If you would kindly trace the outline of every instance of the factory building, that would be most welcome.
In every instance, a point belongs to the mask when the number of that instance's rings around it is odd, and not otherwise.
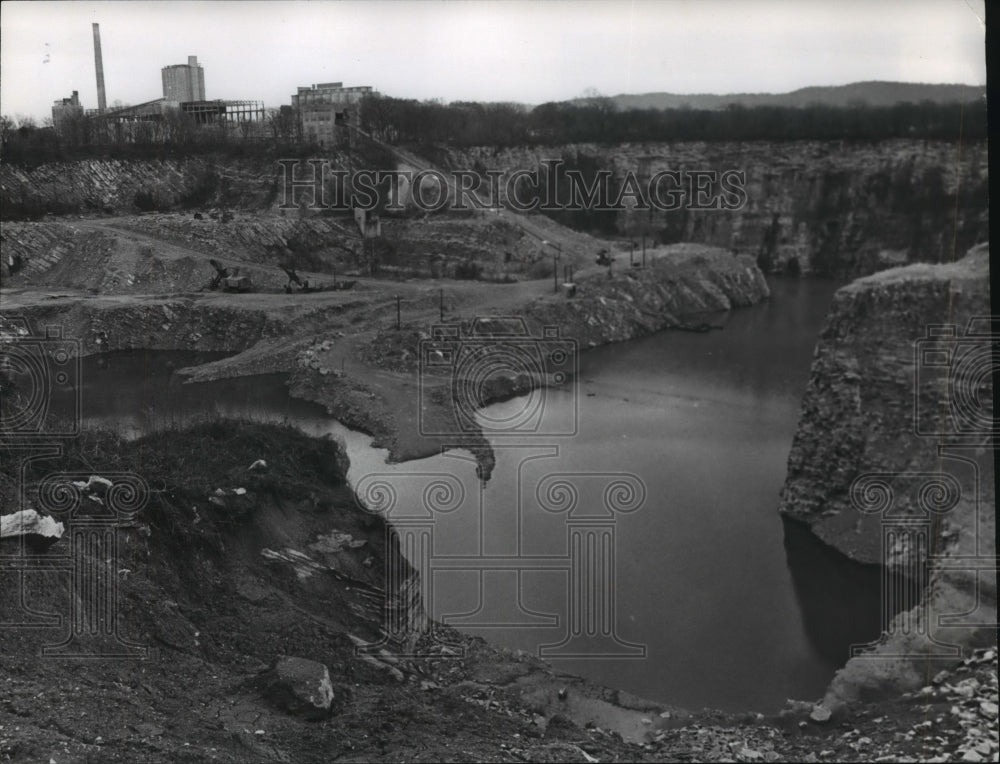
[[[52,117],[55,130],[82,142],[109,140],[120,141],[168,139],[191,126],[204,134],[214,131],[224,135],[236,135],[249,140],[261,140],[281,136],[290,139],[296,136],[318,145],[332,145],[349,134],[345,128],[360,126],[360,105],[365,96],[379,94],[369,86],[344,87],[342,82],[323,83],[300,87],[291,98],[291,107],[283,106],[269,122],[263,102],[250,100],[206,100],[204,69],[195,56],[189,56],[187,63],[161,67],[163,96],[143,103],[107,109],[99,24],[93,25],[94,61],[98,95],[98,108],[83,110],[77,92],[52,104]]]
[[[297,111],[302,124],[302,134],[305,140],[324,145],[333,144],[336,138],[336,127],[346,125],[356,126],[359,122],[359,104],[363,97],[375,94],[370,86],[343,87],[341,82],[314,84],[310,87],[299,87],[296,94],[292,96],[292,105]]]
[[[161,71],[164,100],[177,103],[201,101],[206,101],[205,93],[204,70],[198,62],[196,56],[189,56],[187,65],[181,64],[163,67]]]
[[[73,91],[71,97],[57,100],[53,103],[52,110],[52,115],[53,125],[57,133],[62,133],[68,124],[72,123],[74,118],[82,116],[84,112],[79,100],[78,91]]]

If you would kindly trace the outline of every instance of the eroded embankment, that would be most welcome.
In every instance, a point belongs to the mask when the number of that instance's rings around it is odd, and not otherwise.
[[[817,537],[855,561],[883,564],[895,573],[914,580],[928,577],[922,605],[899,614],[875,652],[852,659],[833,681],[826,701],[834,706],[872,692],[921,686],[936,672],[934,659],[956,654],[964,646],[996,640],[996,632],[987,625],[996,620],[995,531],[994,454],[991,371],[995,368],[995,337],[990,334],[988,247],[978,247],[957,263],[936,265],[913,265],[861,279],[839,291],[818,344],[797,432],[792,447],[779,511],[809,526]],[[894,591],[884,591],[882,604],[893,613],[904,603]]]

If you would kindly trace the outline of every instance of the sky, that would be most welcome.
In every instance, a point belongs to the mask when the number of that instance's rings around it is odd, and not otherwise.
[[[287,104],[298,86],[331,81],[370,86],[389,96],[419,99],[509,101],[531,104],[570,99],[596,91],[605,95],[664,91],[678,93],[786,92],[802,87],[874,80],[985,85],[983,0],[634,0],[475,1],[287,2],[41,2],[0,3],[0,113],[46,118],[53,101],[78,90],[85,109],[97,107],[91,22],[99,22],[108,103],[138,103],[162,97],[160,68],[197,56],[204,69],[207,98],[262,100],[267,107]]]

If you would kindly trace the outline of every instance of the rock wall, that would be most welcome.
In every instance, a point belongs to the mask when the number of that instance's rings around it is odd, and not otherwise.
[[[264,158],[218,160],[208,155],[184,159],[144,160],[87,160],[46,164],[30,169],[8,164],[0,165],[0,202],[5,220],[35,219],[45,214],[107,214],[210,205],[224,205],[248,208],[268,207],[277,193],[275,161]]]
[[[592,276],[578,282],[574,298],[542,299],[530,304],[525,312],[529,320],[539,324],[559,327],[563,336],[573,337],[583,349],[607,343],[628,340],[667,328],[708,328],[699,315],[752,305],[768,297],[770,293],[763,275],[751,257],[734,255],[721,249],[699,245],[682,244],[669,247],[648,268],[630,271],[623,268],[611,278]]]
[[[835,706],[874,693],[924,685],[948,656],[960,655],[964,646],[997,639],[989,624],[996,621],[994,452],[991,372],[996,369],[996,339],[989,334],[989,247],[981,245],[955,263],[896,268],[855,281],[838,292],[818,344],[802,408],[802,416],[792,446],[779,510],[784,516],[807,525],[819,539],[855,561],[883,565],[887,571],[925,586],[920,605],[899,613],[874,651],[852,659],[832,683],[827,703]],[[882,592],[882,606],[895,613],[903,603],[889,587]]]
[[[960,143],[895,139],[873,143],[826,142],[666,143],[607,146],[588,144],[496,150],[489,147],[439,151],[438,163],[456,169],[494,170],[537,169],[543,159],[565,159],[565,167],[589,173],[610,169],[615,190],[629,171],[642,181],[662,171],[735,170],[745,173],[746,204],[740,209],[678,210],[643,213],[598,213],[588,216],[564,214],[560,221],[579,228],[601,227],[604,233],[637,238],[643,233],[664,243],[687,241],[718,246],[756,256],[767,271],[784,271],[793,257],[802,272],[857,276],[905,263],[951,261],[959,253],[988,238],[987,147],[985,142]]]
[[[232,146],[225,152],[128,159],[92,158],[25,166],[6,163],[0,165],[0,212],[3,220],[32,220],[47,214],[115,214],[200,208],[213,206],[247,210],[260,210],[283,204],[284,171],[278,161],[286,156],[265,145]],[[394,165],[391,155],[381,146],[367,141],[357,141],[349,147],[331,147],[317,157],[329,163],[331,169],[386,169]],[[293,176],[298,180],[308,179],[312,170],[302,165]],[[152,146],[130,146],[121,150],[154,151]],[[292,156],[297,161],[305,163],[309,156]],[[293,194],[297,203],[303,199],[303,192]]]

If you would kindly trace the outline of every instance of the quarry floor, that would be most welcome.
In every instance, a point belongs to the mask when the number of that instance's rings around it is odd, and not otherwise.
[[[671,709],[563,675],[531,656],[505,651],[449,631],[444,636],[455,656],[375,662],[359,660],[345,634],[377,631],[379,613],[353,588],[337,578],[316,588],[301,585],[293,573],[260,560],[259,546],[307,547],[326,528],[360,527],[341,495],[323,515],[301,497],[333,490],[318,477],[303,478],[275,467],[277,482],[261,513],[268,521],[249,529],[216,519],[198,524],[187,512],[188,499],[205,500],[208,485],[250,463],[234,441],[213,444],[211,433],[151,439],[145,448],[165,465],[183,461],[186,470],[168,469],[177,520],[121,531],[139,555],[123,581],[123,597],[138,619],[136,638],[150,648],[144,661],[61,661],[39,657],[45,634],[33,629],[0,629],[0,761],[241,761],[282,762],[335,761],[996,761],[996,652],[962,664],[940,666],[954,674],[918,693],[850,709],[845,716],[821,723],[809,719],[810,704],[791,704],[782,716]],[[478,313],[513,312],[533,298],[557,300],[551,278],[509,284],[356,278],[354,290],[287,295],[285,274],[273,264],[245,264],[264,291],[245,295],[196,290],[213,275],[206,252],[125,228],[122,217],[68,221],[129,242],[116,251],[128,261],[112,263],[107,255],[5,280],[0,296],[4,316],[57,317],[67,337],[93,322],[93,316],[126,305],[145,311],[219,311],[220,321],[245,313],[282,326],[271,339],[204,348],[237,354],[189,371],[193,381],[277,371],[290,372],[292,393],[318,401],[346,424],[371,433],[398,461],[433,453],[441,444],[418,434],[412,345],[421,330],[438,320],[442,288],[448,318],[470,318]],[[305,722],[270,708],[247,682],[280,653],[314,658],[328,664],[335,683],[335,712],[323,722]],[[155,258],[171,275],[142,289],[88,286],[96,272],[126,271],[143,258]],[[143,345],[143,334],[125,321],[104,329],[103,348],[85,336],[84,352]],[[170,330],[157,335],[153,347],[199,349]],[[268,435],[269,461],[300,436],[281,432]],[[198,443],[226,463],[201,466],[186,457]],[[577,278],[605,272],[589,255],[578,257]],[[158,536],[169,541],[162,549],[187,548],[178,560],[150,547]],[[10,510],[15,476],[4,472],[4,514]],[[393,345],[398,294],[401,328],[412,336]],[[328,274],[299,273],[315,285],[330,282]],[[186,580],[185,569],[205,573],[198,581]],[[9,588],[0,601],[14,607]],[[215,257],[232,265],[241,258]],[[619,251],[616,268],[629,254]]]

